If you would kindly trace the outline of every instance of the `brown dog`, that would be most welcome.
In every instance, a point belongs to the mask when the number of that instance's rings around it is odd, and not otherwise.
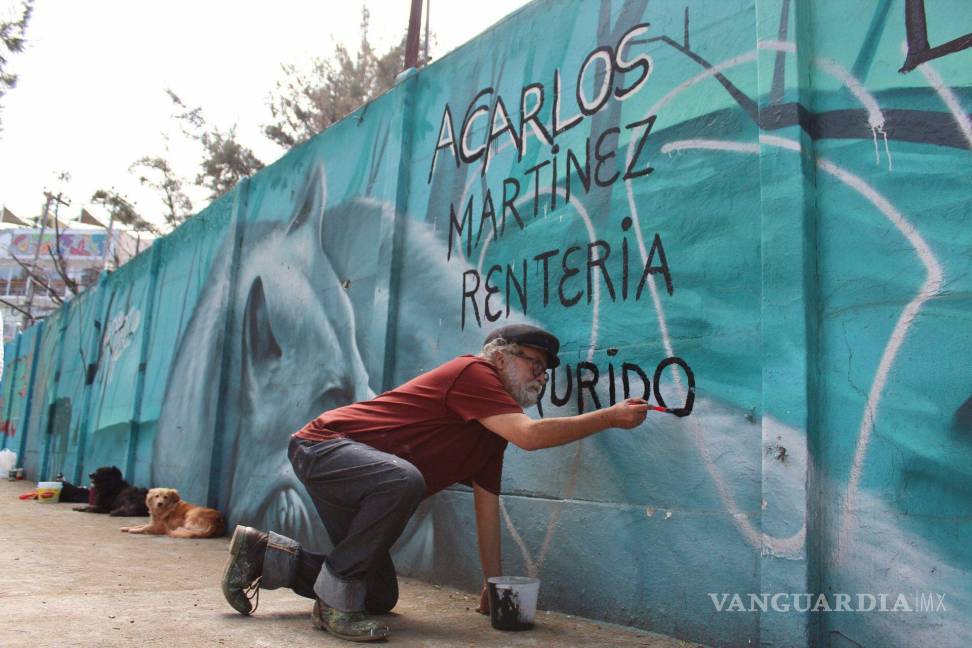
[[[182,501],[177,490],[168,488],[154,488],[149,490],[146,499],[146,505],[151,516],[151,522],[147,525],[121,528],[122,532],[145,534],[167,535],[180,538],[202,538],[223,536],[225,529],[223,518],[217,510],[198,506]]]

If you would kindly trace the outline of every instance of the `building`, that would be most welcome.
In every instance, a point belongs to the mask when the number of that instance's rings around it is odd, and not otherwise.
[[[156,235],[147,232],[134,230],[124,225],[112,224],[110,233],[108,226],[84,208],[77,221],[59,221],[55,227],[52,217],[46,228],[35,226],[3,208],[0,227],[0,311],[3,317],[3,340],[8,341],[21,329],[53,312],[60,306],[58,299],[66,301],[73,296],[55,260],[58,239],[64,274],[77,285],[80,292],[95,283],[103,270],[111,271],[151,245]],[[48,288],[29,281],[29,274],[25,267],[36,268],[35,274],[46,280]]]

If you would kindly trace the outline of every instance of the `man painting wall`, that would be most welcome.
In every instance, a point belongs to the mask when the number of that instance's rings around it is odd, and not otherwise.
[[[649,407],[646,400],[631,398],[604,409],[568,417],[531,419],[523,410],[536,404],[550,369],[559,366],[559,340],[548,332],[529,325],[504,326],[487,335],[480,355],[462,355],[374,399],[326,411],[293,435],[287,452],[294,470],[311,497],[335,548],[326,556],[307,551],[291,538],[242,526],[235,529],[222,582],[223,593],[233,608],[245,615],[253,612],[252,598],[260,587],[271,589],[287,587],[316,602],[311,616],[315,626],[350,641],[376,641],[389,636],[388,626],[371,616],[389,612],[398,601],[397,576],[389,552],[422,499],[458,482],[473,487],[480,557],[484,579],[501,574],[499,497],[504,452],[509,442],[525,450],[535,450],[562,445],[613,427],[630,429],[643,423]],[[489,613],[485,584],[480,599],[479,612]]]

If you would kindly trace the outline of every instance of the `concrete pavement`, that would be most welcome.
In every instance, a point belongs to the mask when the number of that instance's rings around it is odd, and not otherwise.
[[[0,490],[0,646],[283,646],[332,646],[346,648],[351,645],[312,628],[309,617],[311,602],[286,590],[262,591],[257,614],[247,618],[234,612],[223,599],[219,585],[229,539],[183,540],[157,536],[135,536],[121,533],[118,528],[145,518],[118,518],[74,512],[71,504],[47,504],[19,500],[16,496],[33,488],[33,482],[1,482]],[[401,599],[394,613],[385,617],[392,630],[391,644],[404,647],[487,646],[587,646],[685,648],[697,646],[660,635],[598,623],[566,615],[539,611],[535,629],[514,634],[492,630],[488,618],[475,613],[475,594],[409,579],[401,579]]]

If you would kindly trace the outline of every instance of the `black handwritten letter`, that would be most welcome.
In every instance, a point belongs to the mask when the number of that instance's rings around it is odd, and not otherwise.
[[[471,303],[477,324],[481,328],[481,323],[476,296],[480,283],[480,277],[478,271],[474,270],[468,270],[463,273],[463,291],[461,307],[461,330],[464,330],[466,311],[466,303],[467,297]],[[472,288],[468,287],[467,277],[474,277],[475,283]]]
[[[601,110],[611,95],[611,91],[614,81],[614,64],[613,49],[608,46],[601,46],[591,51],[586,58],[579,71],[575,92],[577,101],[584,115],[590,116]],[[587,71],[593,67],[592,62],[600,60],[603,68],[595,73],[594,84],[599,84],[594,100],[588,100],[585,95],[584,88]]]
[[[568,299],[564,293],[564,286],[566,282],[570,277],[579,273],[579,269],[568,267],[568,259],[571,253],[581,250],[580,246],[570,246],[564,253],[562,260],[562,264],[563,274],[559,283],[558,291],[561,304],[565,307],[570,307],[578,303],[582,295],[582,291],[578,291],[576,295]]]
[[[653,60],[648,54],[644,53],[637,55],[630,61],[623,59],[623,50],[632,39],[648,31],[650,23],[641,23],[629,29],[618,42],[615,58],[617,69],[619,75],[634,71],[639,69],[639,75],[627,89],[619,88],[615,90],[615,97],[622,101],[626,99],[638,91],[647,80],[653,68]]]
[[[490,267],[485,277],[485,284],[486,296],[484,300],[484,313],[488,322],[493,322],[499,319],[502,314],[502,310],[494,313],[490,308],[490,300],[493,295],[500,292],[499,287],[492,284],[492,275],[502,269],[500,265],[497,264]]]
[[[593,363],[587,362],[580,362],[577,366],[577,405],[579,414],[584,412],[584,405],[583,390],[586,388],[589,392],[594,405],[594,409],[600,409],[601,405],[595,388],[599,377],[599,372],[597,368]],[[585,369],[594,376],[590,379],[582,379],[582,373]]]
[[[613,160],[616,156],[613,146],[608,154],[602,153],[602,144],[606,138],[613,134],[616,136],[620,131],[618,127],[613,127],[604,131],[598,138],[594,150],[596,162],[594,172],[595,183],[599,186],[606,187],[610,185],[616,181],[620,174],[618,170],[606,180],[602,180],[600,173],[602,166],[609,160]]]
[[[453,157],[457,170],[459,167],[459,153],[456,147],[455,134],[452,117],[449,105],[447,103],[444,110],[438,140],[433,154],[427,183],[430,183],[434,172],[438,152],[444,148],[449,148],[453,155]]]
[[[643,290],[647,279],[650,274],[662,274],[664,278],[668,294],[673,295],[673,284],[667,260],[661,240],[659,235],[656,232],[636,293],[636,300],[640,299]],[[659,261],[660,265],[656,266],[651,265],[657,250],[659,257]]]
[[[549,302],[549,271],[548,264],[550,258],[559,254],[560,250],[558,248],[537,254],[533,259],[542,263],[543,269],[543,304],[545,308]]]
[[[451,257],[453,246],[453,233],[455,232],[458,237],[461,249],[463,230],[467,232],[466,252],[464,256],[469,257],[472,253],[472,239],[471,235],[473,218],[472,214],[473,202],[473,198],[471,195],[463,215],[461,223],[457,220],[454,205],[450,203],[450,212],[449,239],[447,255],[447,262]]]
[[[545,145],[551,146],[553,142],[549,132],[538,116],[544,102],[544,87],[542,83],[535,83],[524,86],[521,92],[520,113],[520,132],[519,139],[521,145],[517,161],[521,161],[526,152],[527,146],[527,124],[531,125],[534,133]],[[534,105],[528,110],[527,105],[527,99],[531,96],[536,97]]]
[[[648,175],[654,171],[653,167],[647,166],[643,169],[639,171],[635,171],[641,154],[648,136],[649,135],[656,120],[656,115],[651,115],[647,119],[627,125],[626,128],[630,130],[646,124],[645,129],[640,138],[638,144],[627,168],[623,180],[629,180]]]

